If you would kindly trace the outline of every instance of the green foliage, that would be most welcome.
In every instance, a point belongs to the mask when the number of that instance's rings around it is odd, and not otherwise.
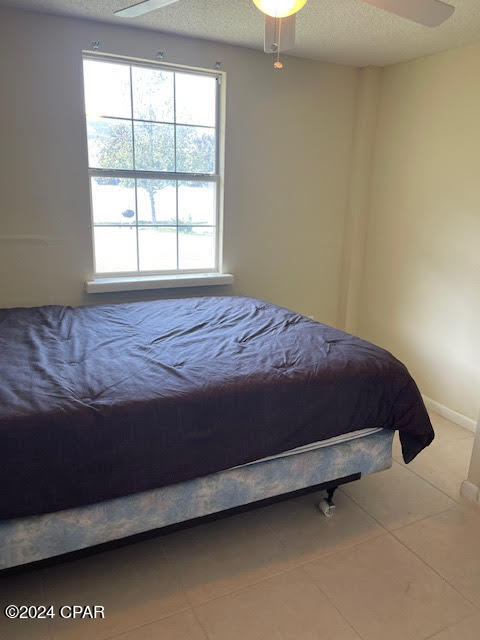
[[[213,129],[203,127],[183,126],[176,127],[172,124],[164,124],[149,122],[134,122],[135,145],[133,145],[132,127],[130,121],[100,119],[89,122],[89,141],[96,149],[100,167],[106,169],[133,169],[141,171],[161,171],[191,173],[215,173],[215,134]],[[161,99],[166,105],[172,96],[166,95],[172,85],[171,78],[167,73],[157,72],[142,77],[142,90],[134,94],[136,113],[140,113],[143,119],[154,121],[156,112],[152,99]],[[155,193],[169,183],[158,180],[144,180],[143,183],[149,194],[153,222],[156,221]],[[134,181],[127,180],[124,186],[133,186]],[[175,159],[175,134],[177,146]]]

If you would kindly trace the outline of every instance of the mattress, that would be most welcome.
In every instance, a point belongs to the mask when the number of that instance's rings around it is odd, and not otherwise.
[[[117,539],[226,510],[235,507],[359,473],[365,475],[391,467],[393,431],[387,430],[365,430],[362,437],[346,438],[339,442],[300,453],[293,453],[274,459],[261,461],[241,468],[230,469],[177,484],[90,505],[52,513],[0,521],[0,569],[11,567],[74,551]]]
[[[380,428],[367,428],[336,436],[328,439],[315,442],[270,456],[235,467],[233,468],[240,468],[257,464],[260,462],[282,458],[310,451],[314,451],[323,447],[327,447],[346,442],[377,433],[383,430]]]
[[[0,519],[52,512],[111,499],[194,479],[357,430],[359,425],[399,430],[405,461],[409,461],[433,440],[433,431],[419,391],[404,365],[382,348],[273,304],[250,298],[234,297],[209,297],[72,308],[59,306],[0,310]]]

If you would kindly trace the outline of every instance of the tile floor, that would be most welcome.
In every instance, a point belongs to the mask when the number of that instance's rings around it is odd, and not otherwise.
[[[437,437],[433,445],[410,465],[404,466],[396,441],[393,468],[347,486],[337,494],[337,514],[328,521],[315,509],[319,496],[310,495],[217,522],[26,574],[0,578],[0,604],[97,604],[105,606],[106,620],[93,621],[10,621],[0,616],[0,640],[107,640],[337,640],[480,640],[480,512],[459,497],[459,487],[466,475],[473,442],[473,434],[433,414]]]

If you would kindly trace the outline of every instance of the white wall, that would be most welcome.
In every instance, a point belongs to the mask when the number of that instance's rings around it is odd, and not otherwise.
[[[358,71],[352,68],[293,58],[287,59],[285,72],[274,72],[271,58],[257,51],[159,34],[155,32],[65,18],[4,10],[0,12],[0,48],[1,80],[0,123],[2,130],[0,166],[0,306],[33,305],[50,303],[75,304],[166,295],[159,293],[100,296],[85,296],[82,285],[92,272],[87,161],[83,111],[81,52],[99,39],[102,51],[152,60],[159,49],[166,49],[166,61],[211,68],[219,59],[228,75],[224,268],[236,275],[233,292],[261,297],[292,308],[332,324],[336,322],[352,132]],[[195,294],[230,293],[232,289],[194,291]],[[28,242],[11,236],[37,236]]]
[[[477,425],[476,437],[475,438],[471,461],[470,465],[468,478],[476,487],[480,489],[480,429]]]
[[[358,329],[361,335],[388,348],[407,364],[425,395],[472,420],[476,420],[480,403],[480,191],[480,45],[474,45],[383,69],[382,76],[366,251]]]
[[[476,431],[472,454],[469,468],[468,477],[462,484],[461,489],[461,494],[469,500],[480,505],[480,415],[478,421],[476,428]]]

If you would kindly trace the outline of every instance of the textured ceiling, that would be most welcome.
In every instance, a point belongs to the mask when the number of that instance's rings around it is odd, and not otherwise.
[[[457,8],[453,16],[440,27],[430,29],[377,9],[359,0],[310,0],[297,17],[297,46],[291,53],[298,56],[360,66],[371,65],[386,65],[466,44],[480,39],[480,0],[447,0]],[[150,29],[196,37],[259,49],[263,49],[263,19],[251,0],[181,0],[177,3],[135,19],[121,19],[114,16],[113,11],[133,4],[138,0],[0,0],[0,5],[23,9],[95,19],[123,25],[128,24]]]

